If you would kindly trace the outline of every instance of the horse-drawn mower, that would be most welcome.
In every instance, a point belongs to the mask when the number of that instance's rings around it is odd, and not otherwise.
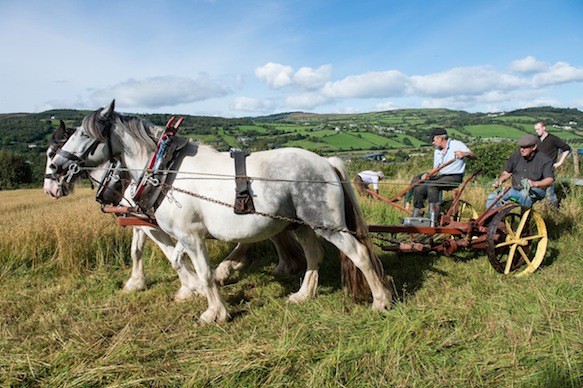
[[[420,253],[435,252],[440,254],[451,255],[460,250],[476,250],[485,251],[493,268],[500,273],[521,276],[534,272],[541,264],[545,256],[548,240],[547,228],[544,219],[533,208],[525,208],[512,201],[499,205],[499,201],[508,189],[499,193],[498,198],[483,213],[478,214],[469,203],[460,199],[461,195],[469,182],[476,176],[472,174],[454,192],[454,199],[444,202],[442,207],[443,211],[434,218],[414,217],[405,217],[401,225],[369,225],[369,229],[376,244],[384,251],[407,253]],[[368,193],[373,197],[391,205],[410,215],[410,212],[398,202],[407,192],[437,173],[439,169],[429,172],[426,178],[420,180],[408,187],[392,199],[388,199],[368,189]]]

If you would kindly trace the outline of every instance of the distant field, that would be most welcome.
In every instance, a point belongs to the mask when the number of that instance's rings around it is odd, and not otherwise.
[[[477,125],[465,126],[464,129],[470,132],[471,136],[476,137],[489,138],[494,137],[514,139],[517,139],[523,136],[526,133],[515,128],[503,125],[492,124],[490,125]]]
[[[496,121],[511,122],[515,123],[518,122],[525,122],[532,123],[533,126],[536,121],[537,121],[535,118],[527,116],[499,116],[492,119]]]
[[[338,150],[337,148],[331,145],[325,143],[319,142],[314,142],[310,140],[294,140],[286,143],[286,147],[296,147],[305,149],[313,151],[330,152]]]
[[[363,149],[370,148],[373,144],[365,138],[354,135],[349,133],[340,132],[334,135],[320,139],[330,145],[334,146],[341,150],[358,149]]]
[[[243,125],[239,126],[239,129],[244,132],[252,131],[256,131],[260,133],[266,133],[267,131],[267,129],[265,127],[256,125]]]

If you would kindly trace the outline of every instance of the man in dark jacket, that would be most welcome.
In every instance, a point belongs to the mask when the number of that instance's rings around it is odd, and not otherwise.
[[[537,146],[538,150],[548,155],[554,163],[554,167],[555,169],[561,166],[571,151],[571,147],[557,136],[553,134],[548,133],[546,125],[544,121],[539,121],[534,126],[536,133],[539,138],[539,142]],[[558,202],[554,189],[554,184],[548,187],[546,191],[546,195],[552,205],[557,206]],[[558,149],[562,149],[562,153],[559,160],[557,161]]]
[[[554,183],[554,173],[553,162],[549,156],[537,150],[538,139],[535,135],[527,134],[517,141],[520,150],[514,152],[509,158],[503,171],[499,178],[494,182],[493,187],[499,187],[507,179],[512,178],[512,188],[501,198],[501,202],[513,200],[525,207],[530,207],[537,201],[545,197],[546,188]],[[487,203],[488,208],[497,197],[498,193],[494,192],[488,196]]]

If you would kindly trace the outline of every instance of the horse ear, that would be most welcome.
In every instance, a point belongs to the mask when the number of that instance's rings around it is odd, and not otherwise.
[[[115,107],[115,99],[113,99],[109,106],[101,111],[100,116],[106,118],[110,118],[114,111]]]
[[[60,124],[58,128],[56,129],[55,130],[51,136],[52,141],[58,143],[63,143],[67,140],[70,135],[69,135],[64,122],[60,119]]]

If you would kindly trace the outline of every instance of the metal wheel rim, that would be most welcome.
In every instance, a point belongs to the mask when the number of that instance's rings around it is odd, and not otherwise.
[[[514,206],[501,209],[493,218],[488,229],[488,241],[487,252],[490,262],[496,271],[507,275],[512,274],[518,277],[533,273],[540,265],[544,258],[548,242],[547,228],[543,218],[532,209],[528,209],[522,213],[518,213],[520,206]]]

